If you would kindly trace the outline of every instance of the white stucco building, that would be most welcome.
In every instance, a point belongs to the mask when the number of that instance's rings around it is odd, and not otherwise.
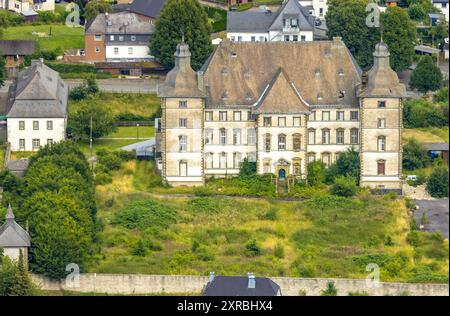
[[[310,14],[319,19],[324,20],[328,9],[327,0],[298,0],[301,5],[309,10]]]
[[[276,13],[269,10],[263,11],[256,11],[250,10],[242,12],[230,11],[227,14],[227,39],[231,41],[242,42],[261,42],[284,41],[291,41],[295,42],[306,41],[313,41],[314,29],[314,17],[309,13],[307,9],[301,6],[297,0],[286,0]]]
[[[7,141],[10,143],[12,151],[36,151],[42,146],[66,139],[67,107],[68,87],[60,77],[58,73],[48,67],[38,60],[32,62],[31,66],[19,73],[17,79],[10,88],[7,115]]]
[[[55,0],[0,0],[0,9],[5,9],[19,13],[22,13],[32,11],[54,11],[55,7]]]
[[[444,14],[445,18],[446,21],[449,22],[449,0],[430,0],[436,8],[440,9],[443,14]]]

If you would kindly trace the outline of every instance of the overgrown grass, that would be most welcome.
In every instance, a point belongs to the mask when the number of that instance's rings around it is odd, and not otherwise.
[[[87,103],[94,104],[99,107],[109,107],[115,116],[130,114],[136,116],[142,117],[142,119],[148,119],[154,115],[160,108],[160,101],[155,94],[120,93],[110,93],[102,92],[97,95],[81,101],[69,101],[69,114],[75,112],[82,104]]]
[[[23,39],[36,40],[39,44],[40,48],[44,50],[54,50],[58,48],[63,49],[61,50],[84,48],[84,31],[82,27],[70,27],[61,24],[43,25],[28,25],[13,26],[5,29],[3,39]],[[49,37],[50,30],[52,35]]]
[[[155,127],[153,126],[131,126],[127,127],[118,127],[116,131],[113,133],[105,137],[106,138],[136,138],[136,142],[140,141],[144,138],[149,138],[155,136]],[[138,135],[140,139],[137,139]]]
[[[442,128],[427,128],[405,129],[403,131],[403,139],[405,143],[408,138],[414,138],[421,142],[449,142],[449,130],[447,126]]]
[[[332,196],[325,192],[313,194],[309,200],[292,202],[276,200],[272,198],[258,199],[202,196],[184,197],[163,197],[151,192],[141,192],[145,189],[158,187],[158,178],[150,163],[129,161],[121,170],[114,173],[113,183],[97,187],[98,217],[104,228],[99,234],[100,253],[93,258],[89,267],[90,272],[111,273],[182,274],[206,275],[211,271],[224,275],[242,275],[251,270],[258,275],[277,276],[361,278],[367,277],[366,264],[377,263],[380,267],[382,281],[396,281],[445,282],[448,278],[448,242],[434,236],[419,237],[421,242],[413,245],[406,241],[410,220],[403,201],[389,196],[373,196],[364,190],[355,198],[345,198]],[[155,213],[135,212],[136,205],[144,205],[143,209],[163,211],[167,215],[162,226],[159,220],[148,220]],[[126,215],[126,221],[116,221],[124,211]],[[137,256],[136,247],[142,247],[146,250]]]

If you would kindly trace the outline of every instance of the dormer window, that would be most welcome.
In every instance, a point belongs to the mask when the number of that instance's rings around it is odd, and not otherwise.
[[[320,93],[319,95],[318,93],[317,98],[319,101],[323,100],[323,97]]]
[[[124,40],[124,36],[120,35],[122,36],[119,36],[119,41],[123,41]]]
[[[321,72],[320,68],[316,68],[314,72],[315,74],[315,76],[320,76]]]
[[[345,91],[344,90],[340,90],[338,94],[338,98],[341,100],[344,99],[345,95]]]
[[[223,67],[221,71],[221,73],[224,77],[225,76],[228,74],[228,71],[226,67]]]
[[[233,52],[232,51],[231,56],[232,58],[236,58],[237,57],[237,53]]]
[[[339,75],[337,76],[344,76],[344,70],[343,69],[339,69],[337,74]]]
[[[228,93],[225,91],[223,92],[221,97],[223,101],[226,101],[228,98]]]
[[[136,36],[132,35],[131,37],[131,41],[134,41],[132,42],[136,41]]]
[[[249,93],[247,93],[245,97],[245,100],[248,101],[252,101],[252,99],[253,99],[251,94]]]
[[[249,78],[250,76],[250,70],[247,68],[245,68],[244,71],[244,76],[245,78]]]

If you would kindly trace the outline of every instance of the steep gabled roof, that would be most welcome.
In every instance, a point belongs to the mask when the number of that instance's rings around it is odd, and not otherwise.
[[[260,99],[255,103],[255,113],[262,113],[273,114],[284,113],[282,114],[309,112],[309,107],[303,99],[291,80],[288,77],[284,70],[280,68],[269,85],[268,85]]]
[[[132,12],[126,11],[107,14],[98,14],[86,27],[85,34],[153,34],[155,30],[152,20],[148,18]]]
[[[313,18],[309,13],[306,8],[305,8],[300,5],[298,0],[289,0],[284,2],[278,11],[277,15],[274,21],[270,27],[270,30],[280,30],[284,27],[283,23],[283,19],[287,16],[294,18],[294,17],[298,17],[299,21],[299,25],[300,30],[313,30]]]
[[[29,235],[21,226],[16,223],[14,215],[12,211],[11,206],[9,206],[5,217],[6,221],[0,228],[0,247],[29,247],[31,243],[30,244],[30,239]]]
[[[68,87],[62,80],[57,72],[45,65],[40,61],[33,61],[32,65],[19,73],[15,85],[10,88],[10,93],[7,117],[10,118],[62,118],[66,117],[67,109]]]

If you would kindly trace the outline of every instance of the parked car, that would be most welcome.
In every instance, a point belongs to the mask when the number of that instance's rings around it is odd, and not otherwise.
[[[417,175],[408,175],[406,178],[407,181],[416,181],[418,179]]]

